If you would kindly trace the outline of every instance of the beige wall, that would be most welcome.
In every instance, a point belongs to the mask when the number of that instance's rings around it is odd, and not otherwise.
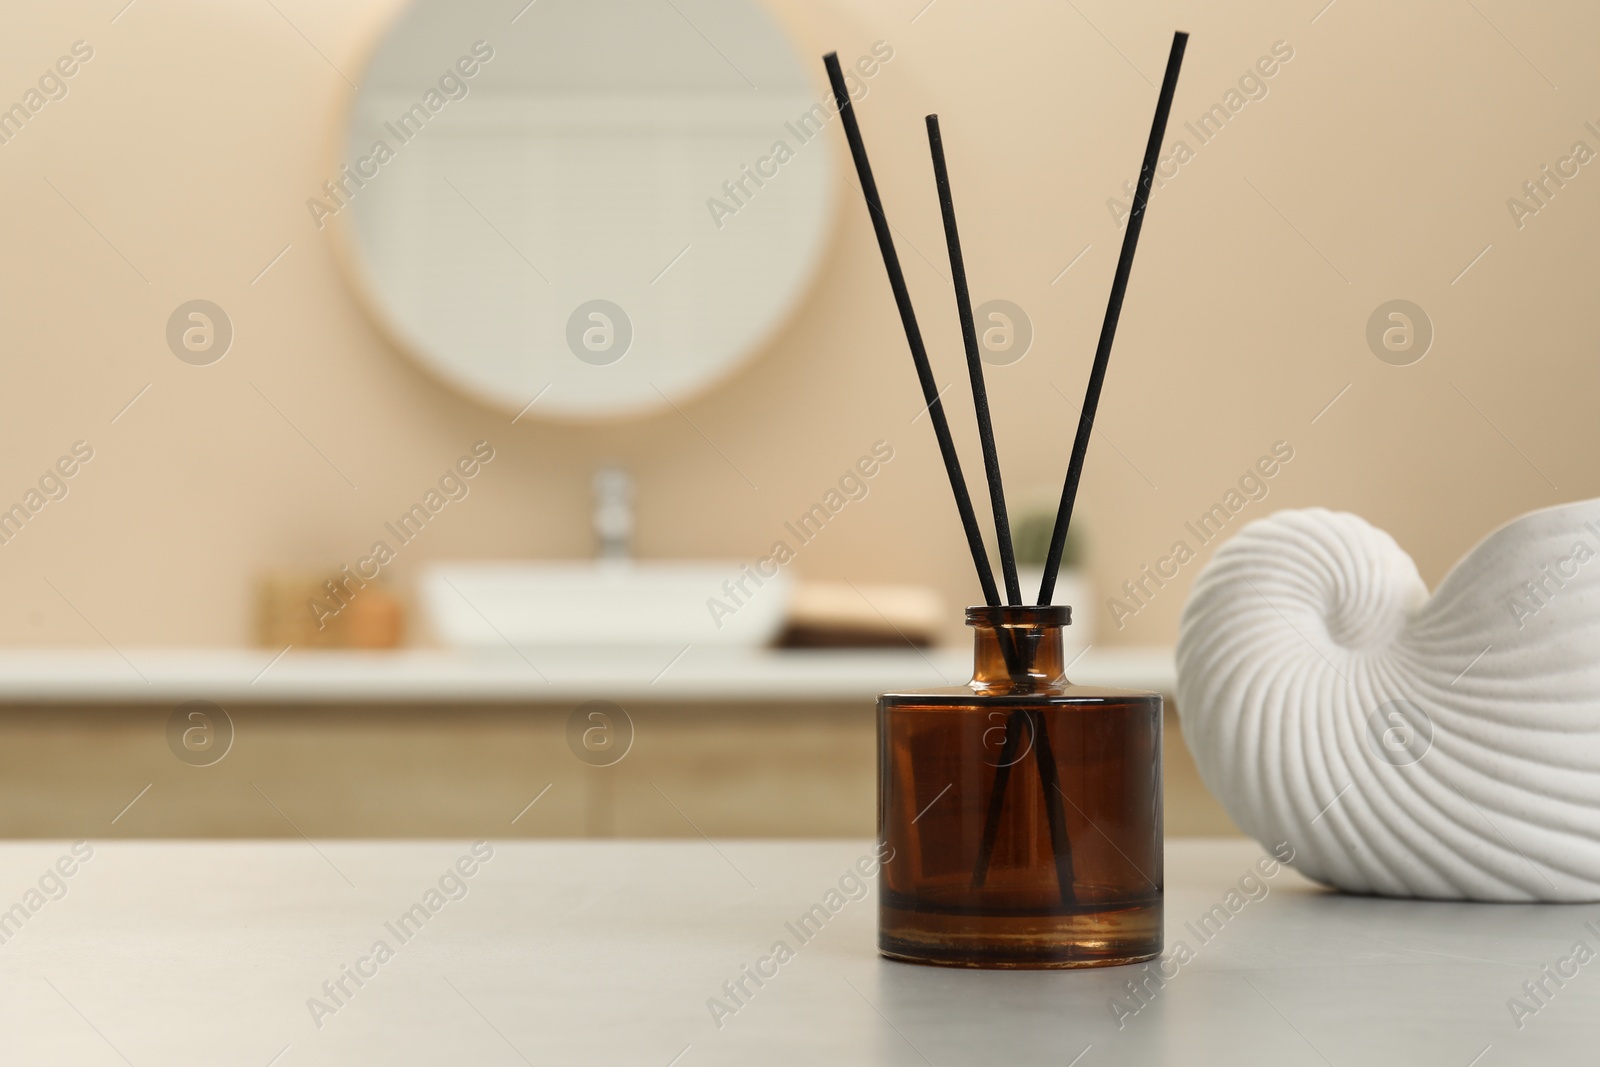
[[[896,49],[862,109],[866,132],[942,378],[960,373],[957,332],[943,258],[920,116],[942,113],[976,298],[1007,297],[1030,311],[1038,336],[1027,358],[990,376],[1013,491],[1055,486],[1062,472],[1120,238],[1104,203],[1137,166],[1171,29],[1193,32],[1174,117],[1196,117],[1279,39],[1295,56],[1153,202],[1080,501],[1103,593],[1156,558],[1276,440],[1292,442],[1296,456],[1245,515],[1310,504],[1352,510],[1393,532],[1432,582],[1486,530],[1524,510],[1600,493],[1593,302],[1600,167],[1590,165],[1519,231],[1505,200],[1580,138],[1600,150],[1600,79],[1588,54],[1600,13],[1588,5],[1336,4],[1311,23],[1321,4],[1137,5],[954,1],[779,2],[805,53],[858,54],[882,37]],[[0,154],[6,226],[1,244],[0,501],[16,500],[77,439],[90,441],[96,458],[0,555],[0,643],[55,643],[217,644],[247,640],[249,579],[261,566],[349,562],[475,438],[493,440],[500,457],[397,564],[404,580],[427,558],[588,555],[588,474],[597,459],[620,458],[639,475],[642,556],[757,555],[876,438],[893,442],[897,459],[795,564],[803,576],[934,582],[954,603],[973,599],[974,583],[925,419],[881,267],[852,188],[821,279],[770,348],[715,394],[635,425],[580,429],[509,421],[446,392],[389,346],[351,301],[328,242],[303,207],[325,176],[346,84],[320,53],[350,74],[394,1],[278,0],[272,4],[165,0],[92,3],[18,6],[0,40],[0,98],[16,98],[78,38],[96,49],[63,100],[50,104]],[[223,305],[238,330],[231,354],[213,367],[187,367],[166,351],[162,328],[175,305],[199,296]],[[1438,329],[1432,353],[1411,368],[1379,363],[1362,339],[1369,312],[1396,296],[1422,304]],[[1110,641],[1170,642],[1193,566]],[[753,489],[701,438],[702,431],[761,488]]]

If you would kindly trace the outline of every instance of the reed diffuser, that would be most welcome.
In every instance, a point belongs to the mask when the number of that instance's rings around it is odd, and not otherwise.
[[[929,114],[926,123],[993,518],[1005,598],[996,582],[840,65],[833,52],[823,58],[985,601],[966,612],[975,637],[975,671],[969,685],[885,694],[878,701],[880,842],[893,850],[880,881],[879,948],[884,956],[919,963],[990,968],[1061,968],[1135,963],[1162,951],[1162,701],[1158,694],[1077,686],[1066,679],[1062,635],[1072,608],[1050,603],[1187,37],[1174,35],[1081,412],[1036,603],[1024,605],[938,118]]]

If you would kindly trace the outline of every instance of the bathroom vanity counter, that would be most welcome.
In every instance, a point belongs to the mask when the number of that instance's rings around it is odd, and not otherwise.
[[[590,699],[672,701],[693,700],[772,702],[870,700],[885,690],[962,683],[971,676],[971,649],[733,652],[690,646],[681,649],[601,650],[533,649],[475,654],[447,651],[356,652],[126,649],[46,650],[10,649],[0,651],[0,704],[26,702],[170,702],[194,699],[255,703],[420,703],[569,702]],[[1071,669],[1075,682],[1171,692],[1176,678],[1171,648],[1091,649]]]
[[[849,872],[872,869],[873,842],[692,841],[674,842],[455,842],[97,842],[56,893],[8,934],[0,992],[10,1023],[0,1029],[0,1062],[183,1064],[636,1064],[679,1067],[719,1064],[1069,1065],[1122,1064],[1545,1064],[1589,1058],[1600,983],[1585,967],[1515,1024],[1507,998],[1533,1003],[1521,986],[1597,937],[1585,924],[1600,908],[1402,902],[1326,894],[1286,868],[1261,876],[1265,852],[1252,841],[1168,841],[1166,978],[1142,967],[1062,972],[986,972],[922,968],[876,956],[874,882]],[[15,901],[71,850],[65,843],[0,844],[0,880]]]
[[[153,837],[453,837],[482,832],[544,837],[852,837],[872,833],[876,774],[875,696],[882,691],[963,682],[971,673],[970,650],[787,651],[731,654],[696,647],[629,654],[536,651],[471,654],[450,651],[344,652],[113,649],[0,651],[0,838]],[[1166,768],[1168,834],[1231,832],[1231,824],[1202,786],[1169,712]],[[1171,692],[1175,680],[1171,649],[1093,649],[1070,668],[1077,681]],[[180,748],[194,726],[233,735],[224,756],[207,765]],[[482,814],[503,803],[523,804],[548,785],[542,818],[503,828]],[[608,764],[582,747],[596,725],[611,730],[623,756]]]

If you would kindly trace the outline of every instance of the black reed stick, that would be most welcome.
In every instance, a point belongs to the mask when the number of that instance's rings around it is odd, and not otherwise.
[[[994,779],[974,870],[972,884],[980,889],[985,883],[997,837],[1012,766],[1017,762],[1016,747],[1024,719],[1019,708],[1007,716],[1005,735]],[[1033,738],[1028,742],[1033,748]]]
[[[978,343],[941,134],[937,115],[927,115],[926,122],[932,160],[941,207],[951,269],[982,450],[1008,604],[1022,604],[1014,550]]]
[[[1060,786],[1059,772],[1047,728],[1041,715],[1031,709],[1017,708],[1007,717],[1006,734],[992,787],[972,881],[974,888],[981,888],[985,883],[997,838],[1012,766],[1027,756],[1018,757],[1014,751],[1023,725],[1028,726],[1030,746],[1038,768],[1061,903],[1071,906],[1076,900],[1072,848],[1062,801],[1065,795]]]
[[[931,154],[939,196],[967,362],[1006,589],[1009,604],[1020,605],[1021,593],[984,377],[938,117],[930,114],[926,119]],[[1006,740],[993,783],[973,879],[974,887],[983,887],[992,857],[1009,782],[1016,738],[1025,723],[1030,729],[1030,746],[1038,769],[1062,904],[1071,904],[1075,900],[1072,851],[1055,763],[1046,727],[1040,717],[1020,709],[1009,715]],[[1014,647],[1009,630],[1001,624],[997,634],[1003,654]],[[1007,654],[1007,663],[1031,664],[1036,645],[1026,654]],[[1014,682],[1021,680],[1017,669],[1012,670]]]
[[[1175,32],[1130,213],[1082,410],[1050,544],[1038,601],[1041,606],[1050,603],[1073,509],[1098,403],[1144,217],[1188,35],[1183,32]]]
[[[1001,604],[998,591],[930,364],[859,128],[836,53],[831,52],[823,57],[857,172],[927,406],[986,602],[990,607]]]
[[[1035,710],[1026,710],[1026,714],[1033,726],[1036,754],[1041,786],[1044,793],[1048,828],[1056,870],[1060,900],[1065,906],[1075,903],[1074,870],[1072,853],[1063,804],[1065,794],[1060,785],[1059,771],[1047,727],[1041,714]]]

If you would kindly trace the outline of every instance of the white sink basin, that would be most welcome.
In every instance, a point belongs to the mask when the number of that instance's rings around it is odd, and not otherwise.
[[[447,646],[458,648],[504,648],[508,646],[642,647],[700,645],[752,647],[768,644],[783,626],[791,591],[790,576],[781,572],[758,587],[739,561],[610,561],[440,563],[426,568],[420,584],[424,608],[435,635]],[[734,582],[732,596],[723,584]],[[713,599],[723,606],[713,611]]]

